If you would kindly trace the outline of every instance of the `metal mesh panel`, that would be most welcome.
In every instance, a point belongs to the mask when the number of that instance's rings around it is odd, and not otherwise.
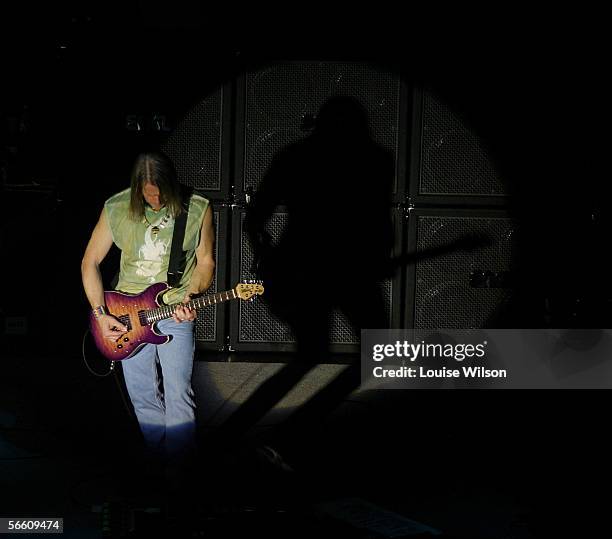
[[[287,343],[295,342],[295,337],[288,325],[273,315],[264,301],[244,302],[240,301],[239,306],[239,315],[240,319],[239,330],[239,342],[264,342]],[[242,212],[240,223],[241,236],[240,267],[240,274],[243,279],[255,278],[250,271],[253,263],[254,255],[251,243],[244,232],[244,224],[245,214]],[[273,245],[280,238],[289,218],[286,213],[277,213],[268,222],[266,228],[272,239]]]
[[[452,111],[448,105],[432,94],[425,92],[423,96],[423,121],[421,166],[419,194],[486,195],[505,195],[505,188],[488,154],[487,150],[478,136],[469,130],[461,118]]]
[[[330,315],[328,323],[330,330],[330,342],[333,344],[358,344],[360,341],[360,337],[355,331],[342,311],[335,309]],[[385,306],[385,312],[388,323],[388,327],[392,327],[391,322],[391,310],[393,289],[391,280],[386,280],[379,283],[379,287],[383,295]]]
[[[205,308],[196,319],[195,332],[195,339],[199,341],[215,342],[217,335],[217,317],[221,306],[217,305],[213,305]],[[214,259],[217,260],[217,246],[219,243],[219,223],[220,219],[219,212],[213,211],[213,217],[215,232]],[[217,275],[220,264],[216,264],[213,280],[206,294],[210,294],[218,292],[217,287]]]
[[[273,157],[280,149],[305,137],[309,133],[300,129],[304,115],[316,115],[327,98],[336,95],[354,96],[367,110],[371,136],[376,142],[397,156],[398,145],[400,84],[398,76],[371,68],[367,65],[354,63],[303,62],[276,65],[254,73],[248,73],[246,79],[245,144],[243,185],[245,190],[256,190]]]
[[[253,302],[239,302],[240,310],[239,341],[246,343],[295,343],[295,336],[287,324],[273,315],[264,301],[257,301]],[[340,311],[336,309],[330,315],[328,325],[330,333],[330,344],[359,344],[359,337],[350,324],[346,316]],[[241,259],[240,263],[241,279],[252,279],[257,278],[250,273],[253,262],[253,250],[246,234],[241,233]],[[281,237],[288,221],[288,213],[275,213],[267,224],[266,231],[271,235],[273,244]],[[387,319],[391,324],[392,284],[391,280],[386,280],[380,284],[385,301]],[[241,231],[244,230],[244,222],[245,214],[241,214]]]
[[[415,328],[427,329],[444,328],[485,328],[488,319],[510,299],[511,293],[510,289],[492,288],[471,288],[470,283],[471,272],[486,270],[494,272],[509,271],[511,266],[512,248],[512,240],[515,228],[514,222],[507,218],[463,217],[439,217],[419,216],[417,227],[417,250],[420,251],[451,243],[468,234],[479,234],[486,235],[493,239],[491,245],[468,252],[463,249],[417,263],[416,271],[415,304]]]
[[[221,190],[221,146],[222,112],[222,89],[219,88],[190,110],[161,148],[172,159],[176,167],[179,181],[184,184],[209,193]]]

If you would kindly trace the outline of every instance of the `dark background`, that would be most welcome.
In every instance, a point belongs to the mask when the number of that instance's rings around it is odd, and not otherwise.
[[[118,429],[94,403],[115,390],[107,378],[103,383],[88,377],[79,360],[87,306],[80,283],[80,259],[104,199],[125,186],[134,154],[148,141],[123,129],[127,112],[160,110],[177,119],[210,90],[248,69],[278,60],[365,60],[402,73],[410,82],[431,87],[465,117],[491,149],[502,176],[512,179],[513,204],[527,231],[521,246],[522,289],[527,306],[532,293],[553,298],[555,326],[608,327],[610,284],[607,250],[611,219],[609,175],[601,163],[606,154],[609,99],[604,84],[603,37],[595,16],[537,14],[532,11],[511,14],[467,13],[426,14],[413,8],[399,16],[397,6],[365,6],[362,12],[330,12],[310,5],[290,12],[238,16],[239,6],[224,14],[191,4],[169,9],[160,3],[124,2],[120,6],[71,4],[49,7],[26,4],[24,12],[3,18],[1,115],[6,146],[18,146],[18,154],[9,156],[12,183],[23,185],[3,192],[2,249],[3,305],[42,303],[29,320],[32,331],[27,338],[8,338],[4,343],[7,395],[21,391],[23,417],[54,425],[76,454],[103,433],[112,439]],[[423,410],[417,428],[432,435],[430,458],[439,461],[482,458],[499,473],[499,481],[538,508],[539,528],[553,526],[553,514],[564,512],[578,529],[583,515],[602,515],[591,511],[595,485],[609,480],[600,468],[606,453],[607,391],[466,393],[449,409],[449,397],[419,394],[411,405]],[[525,309],[524,326],[540,327],[544,314]],[[119,401],[110,404],[126,433],[131,427]],[[11,118],[22,118],[27,105],[27,131],[21,132],[10,125]],[[62,413],[62,420],[46,408],[50,402]],[[376,446],[374,430],[365,446]],[[444,428],[438,428],[441,416],[449,420]],[[89,427],[82,430],[83,417],[88,417]]]

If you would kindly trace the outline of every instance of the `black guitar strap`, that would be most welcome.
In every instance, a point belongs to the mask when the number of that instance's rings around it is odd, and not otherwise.
[[[170,256],[167,275],[167,282],[171,287],[175,287],[179,284],[185,269],[186,261],[185,253],[182,248],[184,239],[190,201],[192,192],[185,189],[183,200],[183,212],[177,217],[175,221]]]

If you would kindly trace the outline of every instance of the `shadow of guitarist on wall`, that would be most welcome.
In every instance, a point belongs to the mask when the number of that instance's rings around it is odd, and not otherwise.
[[[379,282],[393,273],[391,256],[394,239],[390,210],[394,165],[393,156],[371,139],[365,108],[352,97],[332,97],[321,107],[312,133],[304,139],[283,149],[275,156],[262,181],[248,213],[246,226],[258,263],[257,275],[266,285],[265,299],[272,313],[290,326],[296,339],[297,355],[276,374],[262,384],[228,420],[221,429],[221,440],[229,442],[255,424],[317,364],[325,362],[329,343],[328,315],[336,308],[344,313],[358,334],[361,328],[386,328],[389,324]],[[312,436],[314,425],[360,385],[360,365],[355,361],[279,427],[269,442],[282,451],[283,441]],[[273,244],[265,227],[278,205],[284,205],[289,217],[283,235]],[[295,286],[308,282],[308,294],[296,299]]]

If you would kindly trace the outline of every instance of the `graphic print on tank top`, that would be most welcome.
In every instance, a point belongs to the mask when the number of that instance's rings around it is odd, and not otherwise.
[[[162,265],[164,257],[170,249],[171,237],[161,238],[157,237],[152,232],[154,227],[167,228],[173,226],[174,218],[167,219],[163,217],[156,222],[152,222],[147,228],[144,237],[144,243],[139,250],[139,259],[136,263],[136,274],[145,278],[151,283],[155,282],[158,275],[162,270]]]

